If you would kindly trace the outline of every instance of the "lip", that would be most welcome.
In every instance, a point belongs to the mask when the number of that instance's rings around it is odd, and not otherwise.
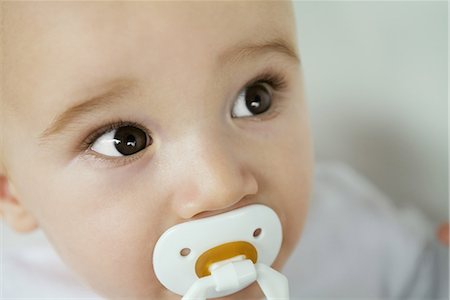
[[[229,207],[223,209],[211,211],[207,211],[199,213],[193,216],[189,221],[194,220],[196,220],[208,217],[217,215],[231,211],[242,207],[254,204],[264,204],[249,198],[248,199],[244,199]]]

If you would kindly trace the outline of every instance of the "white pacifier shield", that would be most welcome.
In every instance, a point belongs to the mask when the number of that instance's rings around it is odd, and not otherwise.
[[[162,234],[155,246],[153,254],[153,267],[158,280],[168,289],[177,294],[184,295],[188,290],[199,278],[196,273],[195,267],[197,260],[205,251],[226,243],[242,241],[252,244],[257,249],[257,262],[269,266],[273,263],[280,249],[282,240],[282,228],[279,218],[271,208],[258,204],[254,204],[221,214],[175,225]],[[213,290],[208,293],[208,298],[222,297],[236,292],[245,287],[240,287],[239,289],[219,292]],[[182,249],[190,249],[190,253],[184,256],[180,253]],[[255,237],[254,232],[260,228],[260,234]]]

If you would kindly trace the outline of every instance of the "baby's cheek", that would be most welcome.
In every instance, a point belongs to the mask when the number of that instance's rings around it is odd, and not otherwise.
[[[56,207],[55,211],[66,212],[48,216],[45,229],[63,259],[95,289],[102,294],[127,297],[135,297],[142,294],[152,295],[158,287],[156,278],[154,277],[152,263],[152,249],[158,237],[149,228],[158,227],[148,223],[151,218],[144,218],[143,214],[138,212],[138,207],[128,206],[129,202],[125,199],[108,198],[108,205],[100,208],[96,204],[91,207],[85,204],[68,207]],[[72,204],[72,199],[66,200]]]
[[[274,149],[274,157],[272,162],[274,166],[281,166],[283,167],[273,168],[272,178],[279,194],[280,200],[276,205],[280,206],[280,216],[283,226],[283,233],[284,239],[281,257],[287,258],[297,244],[301,234],[307,214],[311,189],[312,171],[312,156],[309,132],[306,122],[298,120],[298,115],[292,113],[292,118],[291,122],[287,122],[285,133],[279,140],[279,145],[284,145]]]

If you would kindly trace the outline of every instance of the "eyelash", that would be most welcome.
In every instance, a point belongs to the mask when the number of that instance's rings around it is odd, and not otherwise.
[[[241,91],[257,83],[265,83],[269,84],[274,91],[275,92],[280,91],[286,88],[287,86],[287,82],[286,77],[285,75],[272,70],[266,70],[261,73],[244,85],[244,87]]]
[[[80,146],[80,151],[85,151],[89,149],[97,139],[107,132],[111,131],[124,126],[132,126],[140,129],[150,136],[150,132],[146,128],[140,124],[136,122],[121,120],[116,121],[112,121],[101,127],[95,130],[91,133],[85,138]],[[284,90],[287,86],[286,76],[280,73],[273,70],[265,70],[245,84],[243,88],[239,91],[242,91],[255,84],[260,83],[264,83],[269,84],[274,93]]]

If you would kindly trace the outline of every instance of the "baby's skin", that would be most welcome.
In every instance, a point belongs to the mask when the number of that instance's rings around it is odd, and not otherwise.
[[[292,5],[288,2],[250,2],[2,2],[1,62],[2,70],[1,99],[0,214],[10,227],[24,233],[41,228],[62,258],[80,278],[101,295],[109,299],[177,299],[181,298],[163,287],[154,274],[152,263],[152,250],[161,234],[176,224],[223,213],[247,205],[258,203],[271,207],[280,218],[283,229],[282,248],[272,267],[280,270],[298,242],[307,212],[312,170],[312,153]],[[258,286],[254,285],[226,298],[233,299],[254,299],[262,296]]]

